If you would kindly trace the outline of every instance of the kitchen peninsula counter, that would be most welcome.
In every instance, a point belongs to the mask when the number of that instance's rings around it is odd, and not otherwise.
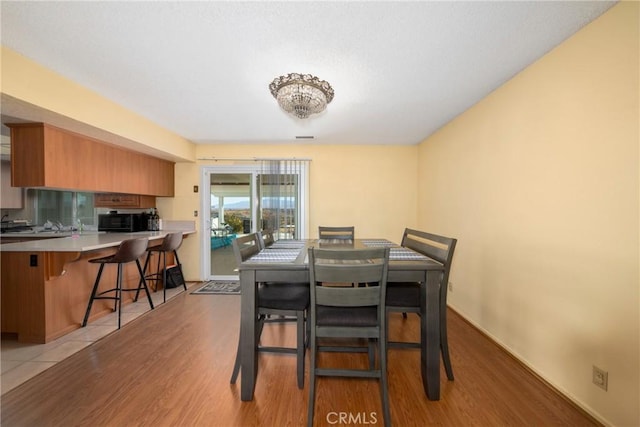
[[[185,235],[195,233],[195,230],[165,230],[161,231],[124,233],[93,233],[91,232],[74,236],[70,234],[62,234],[57,238],[49,238],[57,235],[45,232],[31,233],[20,233],[8,234],[7,237],[12,236],[31,237],[37,240],[32,240],[15,243],[8,243],[0,246],[0,251],[5,252],[46,252],[50,251],[59,252],[86,252],[113,247],[117,247],[124,240],[136,238],[147,237],[150,241],[162,238],[169,233],[180,231]],[[47,237],[40,239],[36,239],[38,237]]]
[[[2,267],[1,272],[1,319],[2,333],[17,334],[18,341],[25,342],[47,343],[80,327],[99,266],[87,261],[113,254],[123,240],[144,237],[149,239],[149,246],[158,245],[167,233],[182,232],[185,237],[196,232],[192,229],[126,233],[88,233],[75,236],[25,241],[0,245]],[[123,288],[136,288],[139,281],[139,274],[135,262],[123,266]],[[112,312],[114,302],[107,300],[94,302],[89,322]],[[117,268],[105,268],[98,291],[114,288]],[[124,292],[123,299],[125,304],[131,302],[133,292]],[[157,264],[156,260],[151,260],[149,267],[154,268]]]
[[[0,234],[0,244],[5,244],[16,243],[26,241],[32,241],[44,239],[50,239],[70,237],[76,234],[76,232],[66,231],[51,231],[37,230],[31,231],[24,231],[16,232],[8,231]],[[85,231],[82,235],[99,234],[104,234],[104,232],[92,231]]]

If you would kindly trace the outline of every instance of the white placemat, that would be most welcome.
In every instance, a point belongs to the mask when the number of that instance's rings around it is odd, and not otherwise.
[[[291,262],[295,261],[301,251],[298,249],[293,250],[287,249],[265,249],[252,257],[245,262],[250,263],[272,263]]]
[[[425,260],[430,259],[424,255],[410,249],[402,247],[390,247],[390,253],[389,260]]]

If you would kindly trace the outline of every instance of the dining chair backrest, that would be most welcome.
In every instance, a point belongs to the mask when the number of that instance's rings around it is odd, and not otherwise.
[[[338,227],[328,226],[319,226],[319,239],[330,239],[349,240],[353,240],[355,237],[355,226],[342,226]]]
[[[238,265],[257,253],[261,250],[259,239],[257,233],[253,233],[238,237],[232,241],[233,250],[236,262]]]
[[[425,255],[443,264],[444,270],[441,280],[441,285],[446,288],[447,284],[453,257],[457,241],[457,239],[442,236],[417,230],[406,228],[403,235],[401,246],[408,248]]]
[[[263,229],[258,235],[260,245],[261,249],[263,249],[272,245],[275,241],[272,230],[267,229]]]
[[[311,293],[311,306],[314,311],[314,305],[341,307],[370,306],[379,306],[384,314],[384,296],[386,292],[389,252],[389,248],[350,249],[351,250],[310,248],[309,255]],[[378,286],[355,287],[345,286],[327,286],[327,284],[339,284],[343,283],[359,283],[378,284]],[[325,286],[317,286],[318,282]]]

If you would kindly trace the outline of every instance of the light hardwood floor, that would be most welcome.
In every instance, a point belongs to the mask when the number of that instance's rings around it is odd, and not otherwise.
[[[296,388],[295,356],[265,354],[260,356],[258,377],[253,402],[241,402],[239,396],[239,384],[229,384],[237,342],[239,318],[239,297],[231,295],[190,295],[191,289],[154,310],[141,316],[120,330],[85,348],[2,396],[1,412],[2,426],[306,426],[308,394],[308,375],[303,390]],[[389,388],[392,420],[395,426],[507,426],[536,425],[589,426],[597,423],[554,392],[456,314],[449,311],[449,337],[455,381],[447,381],[443,369],[441,377],[441,401],[427,401],[423,391],[419,373],[419,350],[389,350]],[[375,380],[322,379],[318,381],[315,426],[335,425],[336,413],[347,413],[361,421],[350,425],[383,425],[378,384]],[[264,330],[263,342],[294,344],[295,325],[270,326]],[[419,327],[416,315],[403,320],[400,315],[392,315],[389,333],[415,338]],[[366,363],[364,356],[331,354],[321,358],[321,363]]]

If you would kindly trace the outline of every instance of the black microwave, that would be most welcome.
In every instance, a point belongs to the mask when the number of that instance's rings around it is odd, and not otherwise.
[[[98,217],[98,231],[113,232],[130,232],[147,231],[147,215],[138,213],[110,213],[108,214],[100,214]]]

